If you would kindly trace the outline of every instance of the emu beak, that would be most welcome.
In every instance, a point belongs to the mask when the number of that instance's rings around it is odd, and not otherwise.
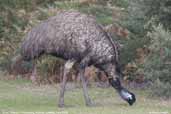
[[[123,99],[128,102],[128,103],[130,106],[134,104],[133,103],[136,101],[136,98],[134,94],[130,92],[126,89],[122,89],[119,93],[122,98]]]

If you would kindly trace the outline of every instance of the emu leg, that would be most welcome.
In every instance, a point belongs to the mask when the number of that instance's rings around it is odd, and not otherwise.
[[[36,79],[37,75],[37,70],[36,63],[37,62],[33,63],[33,70],[31,75],[30,78],[32,82],[32,83],[37,84],[37,77]]]
[[[92,106],[93,105],[89,96],[88,93],[86,81],[84,75],[84,73],[85,69],[81,69],[79,72],[79,75],[82,83],[83,89],[83,93],[85,101],[87,106]]]
[[[59,101],[58,106],[60,107],[64,107],[64,94],[67,81],[67,75],[74,64],[75,62],[71,60],[70,60],[66,62],[64,66],[63,73],[63,79],[61,83],[60,93],[59,97]]]
[[[89,56],[86,56],[81,62],[79,68],[79,75],[82,83],[83,89],[83,93],[85,101],[87,106],[92,106],[93,105],[90,98],[88,94],[87,86],[84,74],[85,73],[85,69],[88,65],[89,60],[90,60]]]

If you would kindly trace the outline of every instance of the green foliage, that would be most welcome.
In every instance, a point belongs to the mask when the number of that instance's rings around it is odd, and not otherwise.
[[[111,0],[111,4],[117,6],[124,8],[127,8],[129,3],[129,0]]]
[[[156,79],[151,88],[153,91],[152,92],[152,96],[156,96],[164,98],[166,98],[166,99],[171,97],[171,91],[170,93],[171,87],[171,86],[170,82],[163,82],[158,79],[157,81]]]
[[[131,32],[136,34],[143,35],[147,32],[148,28],[144,29],[144,25],[150,20],[153,18],[155,19],[155,23],[158,24],[160,23],[164,25],[165,28],[170,29],[171,21],[170,23],[171,15],[171,1],[167,0],[134,0],[130,0],[129,3],[127,10],[128,11],[128,15],[125,19],[126,21],[122,24],[127,27],[128,27]]]
[[[112,23],[113,22],[112,15],[112,10],[106,7],[107,6],[102,6],[98,5],[100,6],[93,5],[87,9],[86,8],[82,9],[82,8],[79,10],[85,13],[89,13],[95,16],[96,16],[98,22],[104,25],[107,25]]]
[[[121,23],[124,27],[128,28],[131,33],[141,36],[143,36],[144,32],[144,25],[146,22],[146,18],[144,10],[142,10],[144,6],[140,1],[142,0],[130,0],[128,4],[128,6],[126,10],[127,11],[127,15],[125,16],[124,21],[123,19]]]
[[[142,47],[146,44],[148,44],[149,39],[145,39],[143,36],[143,38],[137,35],[132,35],[134,36],[130,36],[130,39],[121,41],[122,44],[124,44],[124,46],[122,50],[121,51],[121,57],[120,55],[121,59],[121,64],[124,65],[125,65],[135,60],[137,56],[136,55],[136,51],[137,49]]]
[[[0,69],[5,70],[3,69],[9,70],[9,69],[11,62],[12,57],[19,51],[19,45],[26,32],[28,28],[27,28],[30,23],[31,25],[33,24],[29,21],[35,21],[33,20],[29,20],[29,18],[31,18],[30,12],[36,9],[38,9],[39,5],[43,7],[46,2],[46,5],[53,2],[52,0],[0,0],[0,11],[1,9],[0,16]]]
[[[171,17],[171,1],[169,0],[130,0],[128,6],[127,10],[127,14],[124,19],[120,23],[121,25],[126,27],[131,33],[130,39],[125,43],[123,44],[126,44],[122,54],[122,58],[125,62],[124,61],[125,64],[129,62],[135,62],[138,66],[137,70],[132,74],[135,74],[139,70],[144,71],[142,72],[144,75],[146,80],[150,80],[152,82],[152,86],[151,90],[153,95],[159,96],[167,98],[171,97],[170,86],[171,88],[171,68],[170,60],[171,52],[171,34],[169,31],[171,28],[170,24],[171,25],[170,21]],[[145,61],[144,65],[142,65],[138,63],[136,63],[136,49],[141,48],[145,47],[143,46],[148,46],[151,53],[147,56],[149,57],[145,57]],[[136,75],[135,78],[133,75],[129,78],[134,79],[135,79]]]
[[[112,19],[112,9],[109,8],[105,5],[102,4],[106,4],[102,2],[101,4],[83,4],[79,2],[73,2],[67,1],[63,2],[57,1],[54,6],[61,9],[75,9],[80,11],[81,12],[88,13],[86,14],[91,14],[97,17],[97,21],[102,24],[107,25],[107,24],[111,24],[113,20]]]
[[[123,9],[123,11],[125,14],[122,19],[120,19],[118,23],[122,26],[122,27],[127,28],[130,33],[129,34],[128,40],[122,40],[121,43],[125,45],[124,46],[121,53],[121,61],[123,66],[134,61],[135,61],[136,57],[136,50],[145,46],[146,45],[148,45],[149,39],[145,37],[147,31],[144,27],[144,26],[147,22],[147,18],[146,18],[144,10],[141,10],[145,7],[142,3],[141,0],[131,0],[127,1],[125,0],[125,4],[127,4],[124,11]],[[135,77],[130,77],[133,78]]]
[[[151,51],[144,64],[144,72],[147,79],[152,81],[153,83],[153,91],[154,95],[162,96],[167,97],[171,97],[171,76],[171,62],[170,64],[171,58],[170,59],[171,55],[171,34],[170,32],[165,30],[162,25],[157,25],[159,26],[153,26],[153,31],[148,33],[148,36],[151,40],[149,47],[149,48]]]
[[[170,27],[171,23],[170,21],[171,19],[171,1],[169,0],[161,0],[163,1],[159,0],[143,0],[143,2],[146,7],[145,6],[144,11],[147,18],[148,16],[148,20],[149,19],[153,17],[156,19],[156,23],[158,24],[161,23],[165,28],[170,29],[171,29],[171,25]]]
[[[128,3],[128,7],[126,8],[127,14],[124,19],[120,21],[120,24],[126,28],[131,32],[130,39],[127,41],[123,43],[126,44],[124,48],[123,55],[122,57],[125,62],[123,63],[127,63],[135,60],[136,50],[136,49],[141,48],[147,45],[149,45],[150,39],[146,37],[147,32],[152,30],[151,25],[148,24],[158,24],[159,22],[163,24],[166,26],[163,27],[168,28],[170,27],[170,20],[169,22],[164,19],[162,20],[159,19],[162,18],[162,17],[168,19],[170,18],[169,9],[170,7],[168,3],[169,3],[169,0],[130,0]],[[153,21],[152,23],[148,20],[152,20]],[[168,23],[166,24],[163,23]]]
[[[147,32],[151,30],[151,28],[150,26],[146,27],[143,25],[146,25],[149,21],[149,20],[153,19],[153,23],[158,24],[159,22],[163,24],[165,28],[170,28],[171,22],[170,24],[171,14],[170,16],[171,10],[169,10],[171,6],[169,0],[130,0],[128,3],[128,7],[126,8],[127,14],[124,19],[120,21],[120,24],[126,28],[131,32],[130,40],[129,40],[123,43],[127,45],[125,45],[124,50],[122,55],[123,55],[122,57],[125,62],[123,63],[127,63],[131,61],[134,61],[136,53],[136,49],[139,48],[143,47],[145,45],[149,45],[149,43],[150,39],[146,38],[146,36]]]

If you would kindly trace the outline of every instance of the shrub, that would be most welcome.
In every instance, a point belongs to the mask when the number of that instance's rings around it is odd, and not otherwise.
[[[170,13],[171,10],[169,10],[171,5],[169,0],[130,0],[128,3],[128,7],[126,8],[127,14],[123,20],[119,23],[130,31],[130,39],[127,41],[123,43],[126,44],[122,52],[122,60],[125,62],[122,64],[132,63],[136,63],[138,67],[137,70],[139,69],[143,69],[141,68],[141,64],[137,63],[137,59],[136,52],[137,49],[141,49],[150,45],[151,45],[150,41],[151,41],[150,37],[146,37],[146,34],[151,31],[155,32],[154,31],[154,26],[152,25],[158,25],[160,22],[163,26],[163,28],[170,29],[170,21],[169,21],[171,17]],[[136,78],[132,75],[132,76],[129,77],[132,79]],[[153,67],[153,66],[148,66],[152,69]],[[157,61],[157,58],[155,58],[154,61]],[[132,74],[134,74],[138,71],[136,71]],[[154,66],[155,69],[156,65],[154,65]],[[150,54],[153,55],[153,53]]]
[[[0,11],[1,9],[0,16],[0,57],[0,70],[8,70],[10,69],[11,61],[12,57],[19,51],[19,45],[24,35],[28,28],[28,25],[32,25],[31,21],[34,21],[39,19],[31,20],[30,22],[30,18],[32,18],[30,12],[34,11],[32,10],[38,9],[39,6],[45,6],[45,4],[48,5],[48,4],[53,2],[53,0],[0,0]]]
[[[170,64],[171,58],[170,59],[171,55],[171,33],[163,28],[163,26],[159,24],[158,26],[152,26],[153,30],[153,31],[148,33],[147,35],[150,39],[151,41],[149,47],[149,48],[151,52],[146,59],[144,64],[143,66],[145,75],[148,80],[152,81],[153,85],[152,84],[153,95],[161,96],[166,97],[171,97],[171,76],[171,62]]]

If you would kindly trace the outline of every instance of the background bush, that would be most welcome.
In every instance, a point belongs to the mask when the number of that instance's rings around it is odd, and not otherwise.
[[[151,41],[149,47],[151,51],[146,60],[144,64],[144,71],[146,78],[147,79],[151,81],[152,81],[153,85],[152,86],[153,94],[155,95],[169,97],[171,96],[171,75],[171,62],[170,64],[171,56],[171,33],[168,31],[164,29],[162,25],[157,25],[159,26],[152,26],[153,30],[147,34]]]
[[[171,24],[169,21],[171,17],[170,12],[171,14],[171,9],[170,11],[171,5],[171,1],[169,0],[162,0],[164,1],[156,0],[131,0],[127,9],[128,13],[122,25],[128,28],[131,32],[133,37],[131,39],[136,38],[132,42],[133,45],[131,45],[127,46],[131,48],[135,47],[133,51],[132,52],[134,56],[130,56],[131,60],[130,58],[131,64],[130,62],[129,67],[125,67],[129,70],[125,72],[132,75],[128,75],[128,79],[136,79],[138,76],[140,79],[143,73],[143,80],[147,80],[152,82],[151,85],[152,95],[168,98],[171,96],[171,91],[170,93],[171,87],[170,89],[171,85],[170,79],[171,81],[170,64],[170,54],[171,49],[170,44],[171,37],[170,30]],[[130,66],[134,69],[132,72],[129,72]],[[129,48],[127,48],[126,51],[128,53]],[[149,52],[145,52],[147,49]],[[138,50],[142,50],[138,52]],[[130,42],[131,40],[127,41]],[[140,59],[141,61],[137,60]]]

